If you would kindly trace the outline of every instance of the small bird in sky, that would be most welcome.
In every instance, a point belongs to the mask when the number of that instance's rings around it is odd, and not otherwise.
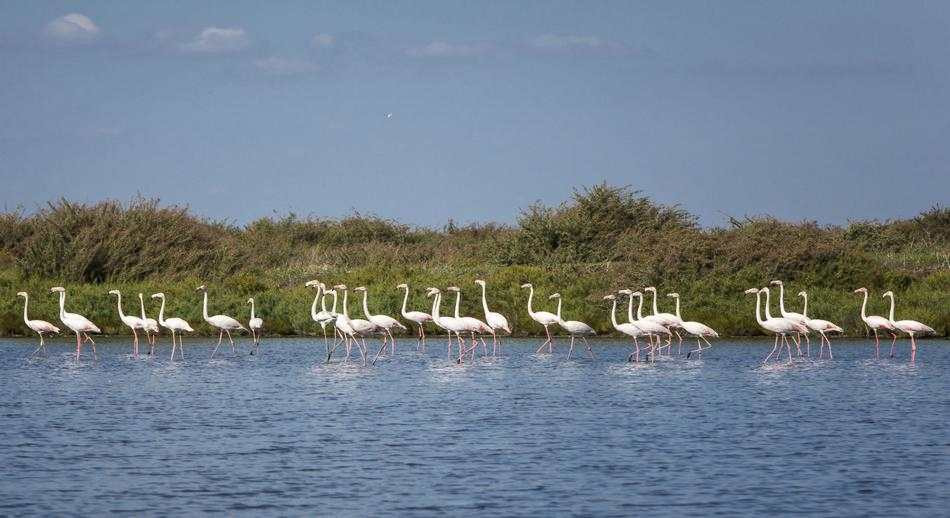
[[[393,117],[393,113],[389,112],[391,113],[387,113],[386,116],[387,119],[391,119]]]

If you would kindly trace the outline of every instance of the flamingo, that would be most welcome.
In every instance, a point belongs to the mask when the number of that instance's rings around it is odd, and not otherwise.
[[[391,331],[394,327],[404,330],[408,329],[396,319],[389,316],[380,314],[376,315],[370,314],[368,310],[368,288],[361,286],[353,289],[356,291],[360,291],[364,294],[362,303],[364,314],[367,320],[379,328],[383,335],[382,345],[374,358],[373,363],[374,365],[380,354],[385,348],[387,341],[387,336],[390,341],[391,354],[395,357],[395,340]]]
[[[486,289],[486,281],[478,279],[474,282],[481,287],[482,295],[482,303],[485,316],[485,321],[492,330],[493,342],[493,356],[497,355],[498,346],[500,342],[497,338],[497,332],[501,330],[505,331],[509,336],[512,333],[511,328],[506,317],[500,313],[490,311],[487,304]]]
[[[616,317],[616,309],[617,303],[615,295],[610,294],[603,297],[603,300],[612,300],[611,321],[614,329],[633,338],[635,346],[635,351],[630,354],[627,359],[628,363],[633,358],[639,363],[639,349],[638,337],[646,335],[636,324],[630,322],[618,324]]]
[[[831,349],[831,342],[825,333],[834,332],[843,332],[843,329],[830,321],[819,319],[812,319],[807,316],[808,297],[806,291],[802,291],[797,294],[804,299],[802,315],[805,319],[805,325],[810,329],[818,332],[821,338],[821,344],[820,348],[819,359],[823,359],[823,350],[826,342],[829,352],[829,358],[833,360],[833,355]]]
[[[334,324],[335,332],[339,337],[339,341],[335,341],[334,346],[328,350],[327,354],[326,363],[329,363],[333,352],[342,343],[347,351],[347,356],[344,360],[345,363],[348,359],[351,346],[351,340],[355,343],[363,356],[363,361],[365,366],[365,354],[360,346],[356,336],[356,332],[351,324],[347,309],[347,294],[344,290],[344,305],[342,313],[336,313],[337,295],[337,289],[346,289],[346,285],[338,285],[327,291],[334,295],[333,312],[335,319]]]
[[[264,324],[262,319],[255,316],[255,302],[253,298],[248,298],[247,303],[251,305],[251,314],[248,326],[252,335],[254,347],[251,351],[252,356],[259,348],[260,342],[260,335]]]
[[[692,352],[697,352],[701,355],[702,351],[707,348],[711,348],[711,344],[706,337],[719,338],[718,333],[710,327],[700,322],[694,321],[683,321],[680,312],[680,295],[675,292],[666,295],[675,299],[676,317],[680,319],[681,325],[685,332],[697,339],[697,350],[687,352],[687,358],[689,358]],[[704,348],[700,343],[700,339],[706,342],[708,347]]]
[[[121,292],[118,290],[110,290],[108,294],[117,296],[117,301],[118,313],[121,321],[133,331],[133,351],[132,356],[136,358],[138,357],[138,350],[139,342],[137,332],[140,329],[145,330],[145,323],[141,318],[131,315],[126,315],[123,313],[121,301]]]
[[[432,313],[433,321],[437,325],[445,330],[449,333],[448,350],[448,358],[451,359],[452,333],[455,333],[459,344],[459,358],[456,363],[461,363],[463,344],[460,333],[467,330],[465,326],[457,318],[445,316],[440,316],[440,311],[442,296],[440,289],[429,287],[426,292],[427,297],[434,296]]]
[[[594,356],[586,337],[596,335],[595,329],[583,322],[574,320],[566,321],[561,318],[562,301],[562,297],[559,293],[555,293],[549,296],[549,299],[556,299],[558,303],[557,313],[558,323],[561,328],[568,332],[571,337],[571,343],[568,356],[568,360],[571,358],[575,343],[575,338],[581,337],[592,360]]]
[[[73,331],[76,335],[77,341],[76,360],[78,363],[81,352],[81,345],[84,341],[88,341],[92,343],[94,358],[96,357],[95,341],[87,334],[91,332],[97,333],[101,332],[99,328],[85,317],[75,313],[70,313],[65,311],[65,288],[56,286],[50,289],[51,293],[54,292],[59,293],[60,319],[64,325]],[[84,337],[81,341],[80,334]]]
[[[331,322],[335,321],[336,317],[335,312],[335,304],[333,312],[327,311],[325,299],[327,293],[324,284],[316,280],[312,280],[305,283],[305,287],[315,287],[317,291],[311,306],[311,318],[321,326],[324,335],[326,351],[329,352],[329,348],[328,337],[326,331],[326,326]],[[316,308],[318,299],[321,304],[321,311],[317,313]]]
[[[624,289],[617,292],[629,296],[628,307],[628,321],[634,324],[643,332],[647,335],[650,340],[651,349],[650,353],[651,361],[655,361],[655,357],[659,354],[662,348],[660,345],[661,340],[660,336],[664,334],[667,338],[667,347],[671,346],[670,345],[672,333],[669,328],[659,323],[666,319],[645,317],[642,316],[643,295],[640,291],[634,292],[628,289]],[[633,297],[637,297],[639,301],[637,312],[637,319],[634,321],[632,311]]]
[[[873,331],[875,339],[875,358],[879,360],[879,341],[878,330],[884,329],[891,334],[893,338],[891,347],[893,351],[896,344],[897,336],[896,332],[897,330],[893,322],[884,317],[874,315],[866,316],[866,307],[868,299],[868,289],[863,287],[854,290],[854,293],[863,293],[864,296],[861,308],[861,317],[865,324]]]
[[[551,335],[549,330],[549,326],[559,323],[557,316],[549,312],[544,311],[534,312],[532,309],[532,302],[534,290],[532,283],[525,283],[520,287],[529,289],[529,295],[527,303],[527,308],[529,316],[544,327],[547,338],[535,352],[539,354],[546,344],[550,354],[553,350],[553,344]]]
[[[404,298],[401,310],[401,314],[403,318],[416,324],[417,328],[417,350],[421,344],[424,351],[425,345],[425,324],[434,320],[430,314],[420,311],[407,311],[407,304],[409,296],[409,287],[407,283],[403,283],[396,286],[396,288],[405,290]]]
[[[339,329],[346,335],[345,344],[347,355],[344,362],[348,360],[351,349],[351,342],[356,344],[361,354],[362,361],[364,366],[366,365],[366,354],[365,337],[370,335],[377,334],[379,330],[378,326],[367,320],[350,318],[348,314],[348,289],[345,284],[341,284],[334,287],[335,290],[342,290],[343,294],[343,321],[338,317],[336,324]],[[342,324],[346,329],[341,328]]]
[[[464,327],[466,331],[470,333],[472,340],[472,348],[465,352],[460,354],[460,358],[469,352],[472,352],[473,361],[475,354],[474,352],[477,346],[476,334],[493,334],[493,329],[484,322],[474,317],[462,317],[459,315],[460,307],[461,291],[459,287],[453,286],[447,288],[446,291],[456,292],[455,315],[455,319]],[[487,346],[482,338],[479,336],[482,342],[483,350],[487,355]]]
[[[775,285],[779,287],[780,291],[779,303],[780,313],[782,317],[792,320],[806,326],[806,332],[801,334],[796,341],[797,352],[800,358],[803,355],[800,347],[801,336],[804,336],[806,343],[806,353],[809,358],[810,356],[810,341],[807,324],[807,318],[802,314],[795,312],[786,311],[784,307],[784,283],[779,280],[772,280],[769,285]]]
[[[651,286],[643,289],[644,292],[651,292],[653,296],[652,304],[653,308],[653,315],[649,315],[644,319],[652,320],[660,324],[678,337],[678,354],[681,354],[682,341],[682,337],[676,329],[681,327],[682,320],[678,318],[674,315],[669,313],[659,313],[657,306],[657,292],[656,288]],[[671,342],[671,336],[669,336],[667,342],[667,347],[670,347],[670,355],[672,350],[670,346]]]
[[[144,329],[147,336],[147,341],[150,347],[149,352],[149,356],[152,356],[157,336],[153,338],[152,333],[159,334],[159,323],[154,319],[146,317],[143,294],[139,292],[138,296],[140,300],[141,318],[144,324]]]
[[[151,295],[151,298],[156,298],[161,300],[160,313],[159,311],[158,323],[169,330],[171,334],[173,345],[171,356],[171,361],[174,361],[176,345],[175,337],[178,332],[178,340],[177,347],[181,360],[184,360],[183,353],[183,349],[181,333],[194,331],[188,322],[180,318],[172,317],[164,320],[164,311],[166,300],[165,294],[160,292]]]
[[[40,339],[40,343],[36,350],[31,355],[31,357],[41,350],[48,353],[45,346],[44,335],[46,333],[52,334],[61,332],[59,328],[48,322],[43,320],[30,320],[28,317],[28,310],[29,296],[27,292],[20,291],[16,295],[24,298],[23,320],[27,327],[38,334]]]
[[[755,315],[757,323],[766,330],[775,334],[775,343],[771,352],[765,359],[763,363],[767,362],[779,348],[779,339],[780,337],[788,352],[789,363],[792,363],[792,358],[787,334],[799,332],[806,326],[786,318],[772,318],[769,313],[769,291],[767,287],[760,289],[752,288],[744,292],[748,294],[756,293],[756,300]],[[765,308],[765,319],[763,320],[760,314],[760,302],[762,293],[766,293]]]
[[[909,335],[911,342],[911,352],[910,361],[914,363],[915,359],[917,346],[916,343],[916,335],[923,334],[930,334],[935,333],[934,329],[922,323],[912,320],[904,320],[894,321],[894,305],[895,307],[894,295],[892,291],[887,291],[881,297],[890,297],[890,305],[889,320],[897,329]],[[894,357],[894,347],[893,344],[890,356]]]
[[[248,331],[239,321],[232,317],[223,314],[208,316],[208,297],[207,290],[205,285],[201,285],[195,290],[203,292],[203,310],[202,315],[204,320],[211,326],[219,329],[219,340],[211,355],[212,360],[223,339],[223,335],[227,332],[232,349],[232,354],[235,353],[234,343],[230,330],[239,330]]]

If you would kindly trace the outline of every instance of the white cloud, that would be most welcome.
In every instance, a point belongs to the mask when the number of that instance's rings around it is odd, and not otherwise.
[[[312,46],[316,48],[327,48],[332,47],[336,44],[336,40],[335,36],[328,34],[320,33],[322,34],[316,34],[312,39]]]
[[[253,61],[255,67],[265,73],[282,76],[298,75],[316,72],[320,68],[315,64],[304,60],[292,58],[285,58],[274,56]]]
[[[43,31],[46,37],[57,42],[67,44],[82,44],[89,43],[95,40],[100,36],[101,30],[91,19],[84,15],[76,13],[71,13],[55,19],[49,22],[45,27]]]
[[[244,28],[221,28],[211,26],[204,29],[192,39],[178,45],[178,49],[184,52],[199,54],[214,54],[235,53],[246,49],[252,44]]]
[[[543,50],[563,50],[594,49],[603,47],[607,44],[601,38],[594,36],[564,35],[546,34],[535,37],[529,41],[530,46]]]
[[[450,43],[442,41],[434,41],[424,46],[411,48],[406,51],[406,54],[413,57],[470,57],[483,55],[492,50],[491,44],[479,43],[468,44]]]

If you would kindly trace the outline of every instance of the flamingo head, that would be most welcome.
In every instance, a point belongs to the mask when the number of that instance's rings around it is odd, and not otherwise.
[[[484,287],[486,286],[486,282],[484,280],[480,279],[477,279],[474,281],[476,285],[478,285]]]
[[[347,286],[344,284],[334,285],[333,288],[335,290],[347,290]]]
[[[549,299],[557,299],[561,298],[561,294],[557,293],[555,293],[551,295],[550,294]]]
[[[367,291],[366,287],[364,286],[359,286],[355,288],[354,287],[353,291],[359,291],[363,292]]]
[[[522,288],[533,288],[533,285],[530,283],[525,283],[520,286]]]
[[[616,298],[615,295],[611,294],[608,294],[603,297],[604,300],[613,300]]]
[[[769,293],[769,289],[768,287],[764,287],[759,290],[760,293]]]
[[[195,291],[200,291],[205,292],[206,290],[206,286],[204,285],[199,285],[201,286],[197,287]]]
[[[116,296],[120,295],[120,294],[119,290],[111,290],[107,293],[111,295],[116,295]]]
[[[138,298],[139,296],[140,300],[142,300],[144,296],[143,293],[138,293]]]
[[[325,290],[325,295],[336,295],[337,293],[335,289]]]
[[[679,294],[676,292],[672,292],[674,293],[668,293],[667,296],[670,297],[675,298],[679,298]]]
[[[639,291],[635,291],[630,294],[631,297],[635,297],[642,298],[644,294]],[[654,292],[655,294],[655,290],[654,288]]]
[[[887,297],[889,296],[893,298],[894,295],[892,291],[888,290],[890,291],[886,291],[882,296],[882,298]]]
[[[65,292],[65,288],[60,286],[58,286],[50,288],[50,292],[53,293],[60,293]]]
[[[460,288],[455,286],[451,286],[446,288],[446,291],[451,292],[460,292]]]
[[[305,283],[305,287],[318,287],[322,285],[322,283],[315,279],[313,280],[308,281]]]
[[[408,285],[407,283],[403,283],[396,286],[397,289],[407,289],[408,291]]]
[[[808,294],[804,291],[800,291],[798,294],[798,296],[802,297],[806,297],[807,295]]]
[[[161,292],[150,295],[152,296],[150,297],[153,298],[159,298],[163,299],[165,298],[165,294]]]
[[[246,304],[250,304],[254,302],[254,299],[252,298],[248,298],[246,302]]]
[[[653,292],[655,295],[657,291],[655,287],[650,286],[643,289],[644,292]]]
[[[628,289],[622,289],[618,291],[618,294],[631,295],[633,294],[632,290]]]
[[[428,287],[426,291],[426,296],[429,297],[440,293],[440,289],[433,287]]]
[[[769,283],[771,285],[779,286],[783,286],[783,282],[779,280],[774,280]]]
[[[17,296],[20,296],[25,298],[29,295],[25,292],[22,291],[17,293]]]
[[[744,291],[745,294],[755,294],[759,292],[759,289],[755,288],[751,288]]]
[[[853,293],[865,293],[865,295],[868,291],[867,288],[862,287],[862,288],[855,289]]]

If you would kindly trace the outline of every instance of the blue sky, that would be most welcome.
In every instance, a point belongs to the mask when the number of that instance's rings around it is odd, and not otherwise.
[[[950,3],[942,2],[308,2],[36,2],[0,3],[0,204],[28,209],[60,196],[87,201],[143,195],[190,206],[202,215],[239,222],[286,212],[336,218],[356,210],[415,224],[441,226],[446,220],[514,222],[520,209],[537,200],[551,204],[566,200],[574,187],[604,182],[638,188],[661,202],[682,205],[708,225],[721,224],[727,217],[769,213],[785,219],[840,223],[850,219],[905,217],[949,200],[950,185]]]

